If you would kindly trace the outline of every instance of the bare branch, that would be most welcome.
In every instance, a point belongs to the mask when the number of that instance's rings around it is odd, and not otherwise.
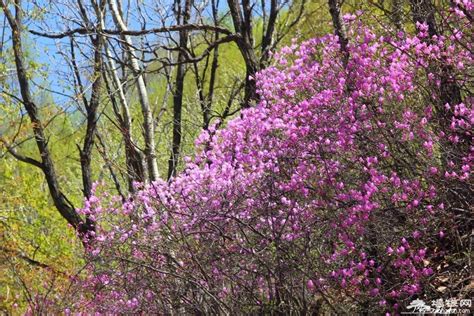
[[[41,162],[29,157],[23,155],[18,153],[15,149],[14,146],[9,145],[2,136],[1,138],[0,136],[0,142],[2,142],[9,153],[18,160],[35,166],[41,169],[43,169],[43,165]]]
[[[59,39],[67,37],[74,35],[87,35],[101,33],[108,35],[135,36],[141,36],[149,34],[166,33],[172,32],[187,31],[198,31],[196,30],[219,32],[228,35],[234,34],[229,30],[222,27],[210,25],[187,24],[185,25],[178,25],[167,27],[154,28],[145,30],[126,30],[114,29],[92,30],[83,27],[79,28],[72,29],[64,32],[58,33],[49,33],[33,30],[29,30],[30,33],[38,36],[45,37],[53,39]]]

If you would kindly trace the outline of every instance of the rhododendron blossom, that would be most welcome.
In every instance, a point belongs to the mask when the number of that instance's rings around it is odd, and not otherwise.
[[[196,157],[188,160],[185,170],[169,183],[159,181],[143,187],[126,201],[100,194],[88,200],[82,212],[99,221],[96,235],[89,241],[87,276],[80,280],[83,292],[74,309],[104,313],[165,313],[170,310],[193,313],[231,313],[315,311],[322,307],[333,312],[345,312],[359,308],[376,312],[396,313],[401,303],[428,294],[426,284],[437,270],[436,261],[445,255],[441,246],[455,222],[448,192],[451,188],[472,185],[474,98],[466,97],[461,104],[444,104],[451,114],[447,129],[440,121],[438,99],[426,97],[431,88],[440,85],[439,74],[433,70],[438,63],[449,68],[453,79],[472,89],[472,79],[462,75],[473,70],[472,41],[461,31],[427,40],[426,25],[418,25],[418,35],[379,36],[376,31],[363,26],[356,17],[348,19],[349,59],[344,66],[337,36],[329,35],[286,47],[274,56],[274,65],[260,72],[255,78],[261,100],[256,106],[245,110],[222,129],[211,128],[198,137]]]

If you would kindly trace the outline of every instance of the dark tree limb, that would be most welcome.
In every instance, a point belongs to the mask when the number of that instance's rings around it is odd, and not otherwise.
[[[175,85],[173,95],[173,122],[172,145],[172,151],[168,163],[168,174],[167,176],[168,180],[176,174],[176,171],[179,160],[182,136],[182,118],[183,96],[184,92],[185,64],[184,64],[186,57],[184,52],[187,48],[189,34],[187,30],[181,30],[179,33],[179,46],[181,49],[178,54],[178,64],[176,67],[176,74]],[[175,0],[178,8],[177,16],[178,24],[182,23],[183,25],[187,24],[190,18],[191,8],[193,4],[193,0],[184,0],[184,8],[181,8],[181,0]]]
[[[207,130],[209,126],[211,118],[211,112],[215,89],[217,73],[217,70],[219,66],[219,44],[214,46],[209,78],[209,84],[207,94],[204,92],[205,88],[204,81],[205,83],[209,64],[210,54],[207,53],[205,65],[202,71],[202,75],[200,75],[199,69],[197,61],[193,61],[193,71],[201,109],[202,121],[202,129]],[[212,0],[211,3],[213,22],[217,26],[219,22],[218,15],[218,1]],[[215,32],[213,35],[213,43],[208,46],[208,48],[212,45],[220,42],[219,33]],[[195,58],[194,47],[191,45],[191,52],[194,60]]]
[[[59,39],[76,35],[83,35],[96,34],[100,32],[106,35],[116,35],[141,36],[151,34],[175,32],[186,31],[210,31],[217,32],[228,35],[232,35],[232,32],[225,28],[211,25],[185,24],[187,25],[177,25],[166,27],[155,28],[142,30],[130,30],[108,29],[96,30],[98,29],[91,29],[83,27],[69,30],[59,33],[51,33],[43,32],[35,30],[28,30],[31,34],[43,37],[54,39]]]
[[[6,247],[0,246],[0,251],[9,256],[13,256],[21,259],[34,266],[42,268],[50,268],[50,266],[48,265],[31,258],[22,252],[18,250],[11,249]]]
[[[253,45],[252,23],[251,14],[252,8],[250,5],[249,0],[242,0],[242,8],[237,0],[227,0],[235,30],[240,36],[236,41],[237,44],[245,62],[246,68],[246,72],[244,94],[244,100],[241,106],[243,108],[247,108],[251,106],[252,102],[256,102],[258,98],[256,91],[256,87],[255,76],[259,69],[260,69],[259,64]]]
[[[268,61],[269,57],[270,50],[272,46],[273,36],[275,30],[278,14],[278,0],[270,0],[270,11],[266,28],[266,30],[263,35],[261,46],[262,55],[261,59],[261,63]]]
[[[97,131],[96,136],[98,140],[98,144],[95,144],[98,150],[104,161],[107,168],[108,169],[113,181],[118,194],[121,196],[123,202],[124,201],[126,200],[125,195],[122,191],[121,185],[119,180],[113,168],[112,167],[112,163],[110,159],[108,158],[106,153],[107,149],[107,148],[104,141],[103,142],[103,138]]]
[[[82,148],[79,150],[81,166],[84,198],[90,198],[92,194],[92,171],[91,167],[92,155],[97,127],[97,122],[98,118],[97,113],[100,101],[102,81],[102,73],[103,69],[102,64],[102,59],[103,37],[97,34],[95,37],[91,37],[92,44],[94,48],[93,71],[92,78],[93,82],[92,84],[90,100],[84,104],[86,111],[86,133],[84,139]],[[104,9],[106,2],[102,0],[99,6],[94,2],[95,11],[99,19],[102,19],[101,15]]]
[[[344,23],[342,16],[341,10],[342,0],[328,0],[329,10],[332,20],[334,28],[335,33],[338,37],[340,46],[341,53],[343,54],[343,59],[344,67],[346,67],[349,59],[348,43],[348,39]]]
[[[18,160],[32,165],[37,167],[43,170],[43,166],[41,162],[37,160],[27,156],[25,156],[17,152],[15,148],[7,143],[1,136],[0,140],[4,145],[6,149],[12,156]]]
[[[217,75],[217,71],[219,66],[219,46],[217,45],[214,50],[213,58],[212,60],[210,72],[209,85],[207,96],[205,98],[204,103],[202,103],[203,129],[207,130],[209,126],[211,118],[211,109],[214,96]],[[212,0],[212,12],[214,23],[217,27],[218,21],[218,2]],[[215,33],[214,38],[214,42],[219,42],[219,33]]]

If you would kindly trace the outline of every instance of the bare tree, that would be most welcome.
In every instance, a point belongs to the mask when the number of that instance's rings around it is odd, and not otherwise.
[[[71,225],[83,236],[94,229],[91,219],[83,220],[77,212],[72,204],[63,193],[60,186],[53,161],[51,156],[47,138],[44,130],[43,123],[39,115],[38,107],[32,96],[25,60],[22,39],[22,29],[24,28],[22,20],[22,7],[21,0],[14,0],[14,15],[4,0],[0,0],[0,5],[6,17],[12,32],[13,50],[18,82],[20,88],[21,100],[33,126],[33,133],[41,159],[40,161],[17,154],[14,156],[22,161],[27,162],[43,170],[50,194],[55,206],[60,213],[67,221]]]
[[[191,40],[190,45],[190,52],[193,58],[192,67],[201,110],[202,120],[202,129],[207,130],[209,126],[211,118],[211,110],[214,97],[217,74],[217,70],[219,66],[219,44],[213,49],[212,60],[210,62],[211,55],[209,54],[206,56],[203,69],[201,70],[199,66],[199,62],[196,58],[195,48],[200,44],[194,44]],[[219,0],[211,0],[211,6],[212,18],[214,26],[218,26],[220,22],[218,12]],[[205,91],[205,84],[209,63],[211,63],[207,93]],[[219,43],[220,33],[215,31],[212,36],[214,43]]]
[[[146,173],[147,169],[143,154],[136,146],[132,133],[132,119],[129,106],[122,83],[117,72],[117,67],[109,48],[105,46],[106,64],[106,71],[104,75],[109,96],[112,103],[114,112],[118,121],[119,128],[124,140],[126,165],[127,169],[127,173],[126,175],[129,188],[129,191],[134,192],[133,182],[145,182],[147,178]],[[112,78],[111,83],[107,78]]]
[[[84,95],[84,90],[80,83],[80,76],[78,72],[76,72],[84,103],[87,121],[86,128],[86,132],[82,149],[79,148],[81,166],[83,183],[83,192],[85,197],[88,198],[92,196],[92,174],[91,165],[92,151],[94,146],[97,127],[97,123],[98,117],[97,113],[99,106],[101,94],[102,78],[102,57],[103,39],[99,34],[95,36],[90,35],[94,53],[92,86],[90,99],[88,102]],[[99,30],[106,1],[101,0],[99,4],[92,0],[92,3],[98,20]],[[87,25],[91,23],[84,10],[80,10],[83,12],[83,17]],[[83,7],[82,0],[77,1],[81,7]]]
[[[254,78],[253,78],[259,69],[259,63],[254,48],[253,28],[252,11],[252,7],[249,0],[242,0],[241,4],[236,0],[228,0],[228,4],[233,22],[235,30],[239,35],[239,36],[236,42],[244,59],[246,67],[245,88],[245,93],[243,107],[249,107],[251,101],[255,101],[257,98],[255,82]]]
[[[168,179],[175,175],[178,162],[181,144],[182,122],[182,113],[184,89],[185,67],[188,38],[188,30],[181,30],[179,33],[179,49],[177,61],[175,85],[173,95],[173,124],[172,145],[172,149],[168,167]],[[190,18],[191,7],[193,4],[193,0],[185,0],[183,5],[180,0],[175,0],[176,14],[176,18],[178,25],[187,25]]]
[[[343,61],[345,68],[348,62],[349,56],[348,48],[347,47],[348,43],[348,39],[344,23],[342,17],[341,9],[342,1],[340,0],[328,0],[329,10],[332,20],[334,28],[335,33],[338,37],[340,46],[341,47],[341,51],[344,56]]]
[[[151,107],[144,79],[143,71],[139,64],[139,58],[133,46],[132,38],[125,33],[128,29],[122,17],[119,6],[120,4],[120,0],[108,0],[110,8],[117,27],[121,31],[121,36],[124,42],[124,49],[127,51],[133,73],[136,78],[136,83],[144,121],[143,125],[145,142],[145,155],[147,163],[149,180],[154,181],[158,179],[159,175],[156,157],[155,140],[155,131]]]
[[[269,53],[291,28],[297,24],[303,13],[306,1],[297,2],[291,3],[286,20],[280,25],[284,26],[280,29],[277,26],[279,16],[289,1],[282,1],[274,0],[270,1],[270,7],[267,9],[263,0],[260,9],[263,20],[262,40],[258,45],[261,51],[258,53],[254,37],[254,27],[256,20],[257,3],[250,0],[228,0],[227,2],[232,19],[235,31],[238,36],[235,40],[245,62],[246,68],[243,108],[251,106],[252,102],[257,101],[258,97],[256,92],[255,75],[268,61],[270,56]],[[296,14],[290,14],[294,10]],[[287,20],[291,17],[291,21]]]

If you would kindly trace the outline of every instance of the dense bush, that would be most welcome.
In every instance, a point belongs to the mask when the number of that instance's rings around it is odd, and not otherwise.
[[[462,226],[472,204],[472,127],[474,120],[472,89],[473,58],[471,26],[460,11],[445,17],[453,28],[444,36],[429,38],[426,25],[419,24],[417,37],[399,33],[394,36],[379,36],[376,31],[363,26],[357,16],[345,16],[349,27],[348,62],[344,64],[337,37],[330,35],[285,48],[276,56],[276,64],[258,74],[256,79],[261,99],[257,106],[246,110],[223,129],[210,131],[201,135],[197,142],[198,154],[188,162],[186,170],[170,183],[157,182],[145,187],[125,201],[96,192],[82,211],[96,219],[100,225],[89,243],[87,277],[78,281],[82,288],[80,298],[70,308],[91,312],[160,314],[172,311],[191,313],[320,312],[394,312],[416,297],[429,298],[439,297],[440,275],[448,269],[459,272],[455,280],[462,280],[462,250],[453,240],[461,239],[466,227]],[[440,92],[447,81],[460,89],[464,102],[457,104],[441,104]],[[448,294],[456,296],[464,284],[458,284]]]

